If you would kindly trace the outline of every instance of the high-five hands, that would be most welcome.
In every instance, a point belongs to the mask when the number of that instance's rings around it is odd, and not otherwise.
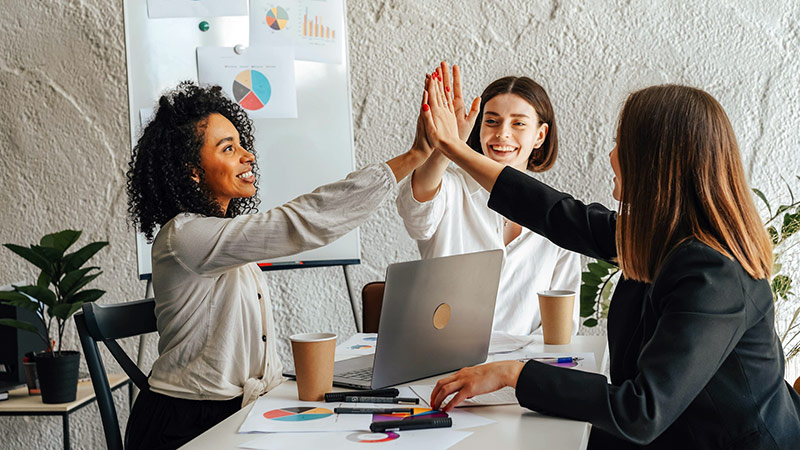
[[[466,399],[482,394],[493,392],[508,386],[516,388],[517,381],[525,363],[517,361],[500,361],[461,369],[455,374],[439,379],[432,392],[430,403],[432,408],[448,412]],[[445,405],[441,405],[445,399],[455,392],[455,396]]]
[[[426,81],[426,90],[428,94],[428,102],[422,105],[423,113],[423,120],[428,141],[433,147],[447,155],[448,153],[446,142],[456,143],[460,141],[458,123],[455,113],[454,98],[449,82],[446,91],[441,68],[437,68]]]

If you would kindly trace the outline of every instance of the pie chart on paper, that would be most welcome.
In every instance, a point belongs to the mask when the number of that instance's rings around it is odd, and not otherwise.
[[[266,76],[258,70],[250,69],[240,72],[235,78],[232,88],[235,101],[241,105],[244,109],[252,111],[260,110],[268,103],[271,96],[271,86]]]
[[[283,30],[286,26],[289,19],[287,12],[282,7],[278,6],[271,9],[267,12],[266,19],[266,24],[272,29],[278,31]]]
[[[262,415],[267,419],[272,420],[291,422],[296,422],[322,419],[333,415],[333,411],[325,408],[313,407],[287,407],[266,412]]]

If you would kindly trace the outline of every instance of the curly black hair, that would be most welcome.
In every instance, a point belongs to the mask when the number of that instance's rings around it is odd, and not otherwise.
[[[127,175],[128,213],[132,224],[143,232],[149,242],[153,240],[156,227],[162,226],[178,214],[187,212],[220,217],[231,217],[256,211],[259,201],[256,193],[253,197],[232,199],[225,214],[208,189],[199,159],[208,116],[216,112],[231,121],[240,135],[241,146],[249,152],[255,154],[252,121],[241,106],[227,98],[220,86],[199,86],[190,81],[185,81],[160,97],[157,110],[143,132],[132,152]],[[254,175],[258,176],[255,161],[252,167]],[[200,183],[193,180],[192,175],[200,176]]]

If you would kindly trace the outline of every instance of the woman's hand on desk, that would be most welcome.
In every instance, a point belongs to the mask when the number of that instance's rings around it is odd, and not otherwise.
[[[454,374],[441,379],[436,383],[431,396],[431,408],[440,409],[446,412],[451,410],[466,399],[482,394],[493,392],[508,386],[516,388],[516,384],[523,367],[524,363],[517,361],[500,361],[461,369]],[[444,400],[452,393],[456,394],[446,405],[442,406]]]

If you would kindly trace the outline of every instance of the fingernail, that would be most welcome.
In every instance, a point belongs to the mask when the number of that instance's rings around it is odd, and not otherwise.
[[[423,107],[423,111],[428,111],[429,109],[429,108],[428,104],[423,104],[422,109]]]
[[[450,87],[449,86],[445,86],[445,90],[448,92],[450,91]]]

